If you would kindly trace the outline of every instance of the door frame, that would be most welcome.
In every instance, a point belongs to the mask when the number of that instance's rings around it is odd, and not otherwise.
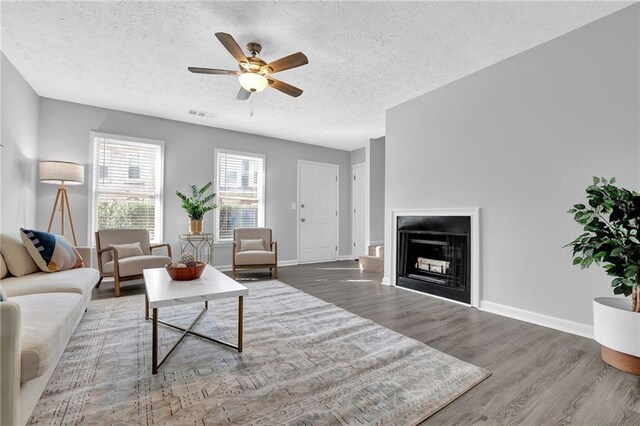
[[[339,234],[340,226],[340,207],[339,203],[340,193],[340,169],[339,164],[329,163],[298,159],[297,172],[297,192],[296,196],[297,206],[296,222],[297,224],[296,228],[297,236],[297,264],[318,263],[326,262],[323,261],[302,262],[300,254],[301,248],[301,234],[300,230],[301,224],[300,189],[301,191],[301,168],[303,164],[327,166],[335,168],[337,177],[336,182],[336,209],[337,213],[336,220],[336,244],[338,248],[335,252],[335,260],[338,260],[339,256],[340,232]]]
[[[352,207],[351,212],[352,235],[351,244],[351,256],[353,259],[357,259],[356,253],[354,252],[355,234],[356,234],[355,229],[356,228],[354,211],[355,207],[355,180],[351,178],[351,203]],[[365,183],[365,194],[363,194],[364,198],[365,210],[364,214],[365,222],[365,228],[363,236],[364,240],[362,242],[365,246],[365,255],[368,254],[366,244],[367,246],[367,235],[366,231],[367,225],[366,217],[367,217],[366,195],[367,191],[366,182],[366,176],[367,172],[366,168],[367,162],[360,162],[362,163],[353,164],[351,171],[351,176],[355,178],[355,171],[356,167],[364,167]]]

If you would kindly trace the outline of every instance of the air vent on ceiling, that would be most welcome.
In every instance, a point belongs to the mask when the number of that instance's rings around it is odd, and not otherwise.
[[[218,115],[213,113],[198,110],[190,109],[189,108],[188,114],[191,115],[203,118],[214,118]]]

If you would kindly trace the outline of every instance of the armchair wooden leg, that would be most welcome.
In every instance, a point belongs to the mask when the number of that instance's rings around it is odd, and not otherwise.
[[[114,275],[115,296],[116,297],[120,297],[120,281],[118,276]]]
[[[274,266],[274,279],[278,279],[278,266],[276,263]]]
[[[236,271],[235,264],[232,268],[232,278],[235,279],[236,279]]]

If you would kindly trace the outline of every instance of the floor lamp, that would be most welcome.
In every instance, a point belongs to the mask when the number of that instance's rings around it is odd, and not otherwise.
[[[73,244],[77,247],[77,241],[71,211],[66,185],[79,185],[84,183],[84,166],[76,163],[59,161],[41,161],[39,164],[39,176],[40,182],[59,185],[52,210],[48,227],[47,232],[50,232],[55,217],[56,211],[59,211],[61,216],[61,235],[65,235],[65,214],[68,213],[68,217],[73,239]]]

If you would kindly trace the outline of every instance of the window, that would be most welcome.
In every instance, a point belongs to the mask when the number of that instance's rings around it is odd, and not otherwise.
[[[129,160],[128,173],[128,179],[141,179],[141,171],[137,155],[135,156],[130,156]]]
[[[144,140],[104,134],[93,133],[94,161],[92,195],[92,220],[91,241],[96,230],[110,228],[143,228],[149,230],[151,241],[158,242],[162,237],[162,207],[163,143],[159,141]]]
[[[256,154],[251,154],[220,150],[216,150],[217,190],[216,202],[219,206],[216,210],[216,237],[218,241],[232,240],[234,229],[244,227],[259,227],[264,226],[264,156]]]

